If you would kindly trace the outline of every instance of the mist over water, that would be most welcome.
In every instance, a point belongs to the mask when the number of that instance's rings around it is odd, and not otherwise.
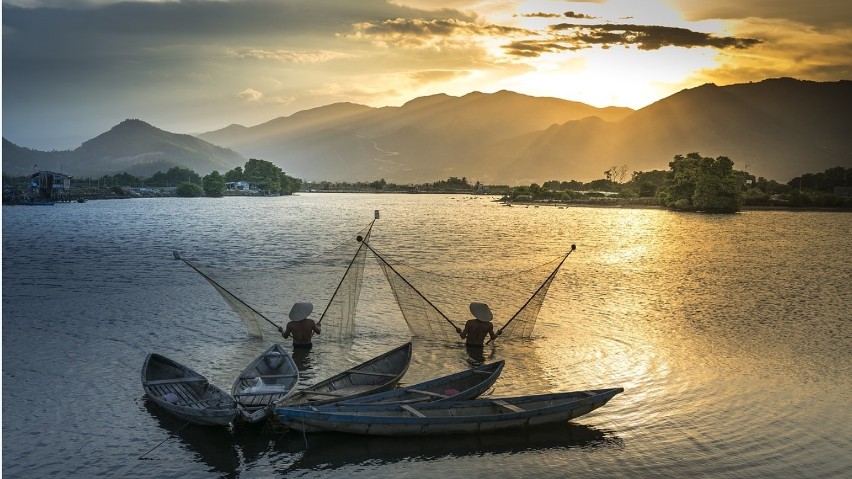
[[[527,207],[504,207],[484,196],[304,194],[280,198],[160,199],[97,201],[42,207],[3,207],[3,475],[9,477],[273,477],[456,477],[568,477],[838,477],[852,474],[849,404],[852,400],[852,330],[848,316],[852,298],[852,213],[748,211],[735,215],[693,215],[652,209]],[[242,323],[206,281],[172,255],[173,250],[219,268],[273,267],[337,246],[369,224],[376,209],[382,212],[372,231],[371,245],[426,270],[447,269],[461,275],[474,272],[511,273],[565,254],[572,243],[577,245],[551,285],[531,340],[499,340],[479,357],[471,357],[460,344],[414,339],[414,358],[403,383],[413,383],[484,361],[506,359],[504,372],[489,395],[502,396],[607,387],[626,389],[604,407],[567,425],[507,434],[417,439],[360,438],[337,434],[276,434],[258,427],[233,431],[187,426],[145,402],[139,375],[146,353],[158,352],[194,368],[225,390],[252,359],[277,339],[269,324],[264,340],[248,337]],[[303,382],[314,383],[411,339],[379,266],[368,258],[353,342],[315,341],[315,347],[304,360]],[[256,292],[273,321],[284,323],[291,304]]]

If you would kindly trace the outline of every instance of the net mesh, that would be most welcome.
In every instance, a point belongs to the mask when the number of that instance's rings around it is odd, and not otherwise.
[[[463,329],[467,320],[474,319],[468,308],[471,302],[483,302],[488,304],[494,316],[495,331],[502,329],[502,338],[530,338],[543,302],[559,268],[567,257],[566,255],[523,270],[504,274],[496,274],[485,272],[464,277],[419,269],[387,255],[370,245],[370,249],[378,261],[389,283],[407,325],[414,336],[443,340],[455,340],[459,338],[456,328]]]
[[[362,284],[367,248],[352,235],[350,239],[335,247],[314,256],[288,261],[278,260],[276,265],[262,266],[252,265],[249,260],[240,264],[201,264],[196,261],[183,260],[204,277],[225,300],[242,321],[250,335],[261,337],[269,334],[278,335],[276,325],[284,326],[289,321],[288,314],[293,304],[302,301],[311,302],[315,307],[309,317],[321,324],[323,339],[351,339],[354,334],[354,320]],[[359,232],[357,236],[369,238],[371,225]]]

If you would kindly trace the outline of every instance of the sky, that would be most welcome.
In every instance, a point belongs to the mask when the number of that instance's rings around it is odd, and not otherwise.
[[[173,133],[202,133],[235,124],[252,126],[300,111],[338,102],[351,102],[375,107],[399,106],[414,98],[441,93],[459,96],[475,91],[487,93],[508,90],[533,96],[562,98],[599,107],[622,106],[638,109],[680,91],[707,83],[726,85],[782,77],[819,81],[852,80],[852,3],[848,0],[592,0],[580,1],[464,0],[2,0],[2,136],[20,146],[42,150],[73,149],[131,117]]]

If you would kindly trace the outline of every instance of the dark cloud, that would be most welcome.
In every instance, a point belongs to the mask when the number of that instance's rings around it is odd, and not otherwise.
[[[380,39],[386,39],[399,37],[416,38],[448,37],[458,35],[508,36],[536,34],[528,29],[489,24],[482,24],[456,19],[437,19],[431,20],[398,18],[374,23],[364,22],[355,25],[354,28],[357,34],[364,37]]]
[[[534,45],[541,44],[540,51],[556,51],[553,45],[559,45],[564,50],[577,50],[597,45],[607,48],[614,46],[635,46],[641,50],[655,50],[669,46],[687,48],[700,47],[745,49],[761,43],[761,40],[750,38],[720,37],[710,34],[677,27],[621,24],[609,24],[587,25],[563,23],[549,27],[552,32],[560,32],[556,37],[539,41],[533,40],[522,42],[515,42],[503,47],[510,53],[522,56],[529,56],[538,50]],[[519,43],[524,48],[518,49]]]
[[[576,13],[572,11],[564,12],[564,16],[568,18],[583,19],[594,19],[598,17],[596,17],[585,14],[580,13]]]
[[[515,15],[516,17],[535,18],[562,18],[562,15],[555,13],[551,13],[537,12],[535,13],[530,13]]]
[[[513,42],[507,45],[503,46],[504,50],[511,55],[525,57],[537,57],[544,53],[548,53],[559,52],[571,49],[571,48],[560,43],[554,42],[530,40]]]

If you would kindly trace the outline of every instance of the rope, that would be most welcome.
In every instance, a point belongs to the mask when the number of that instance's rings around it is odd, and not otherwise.
[[[163,440],[161,442],[145,453],[137,458],[139,460],[143,460],[145,456],[159,447],[167,441],[171,439],[175,435],[181,431],[191,423],[188,421],[176,431],[172,433]]]

